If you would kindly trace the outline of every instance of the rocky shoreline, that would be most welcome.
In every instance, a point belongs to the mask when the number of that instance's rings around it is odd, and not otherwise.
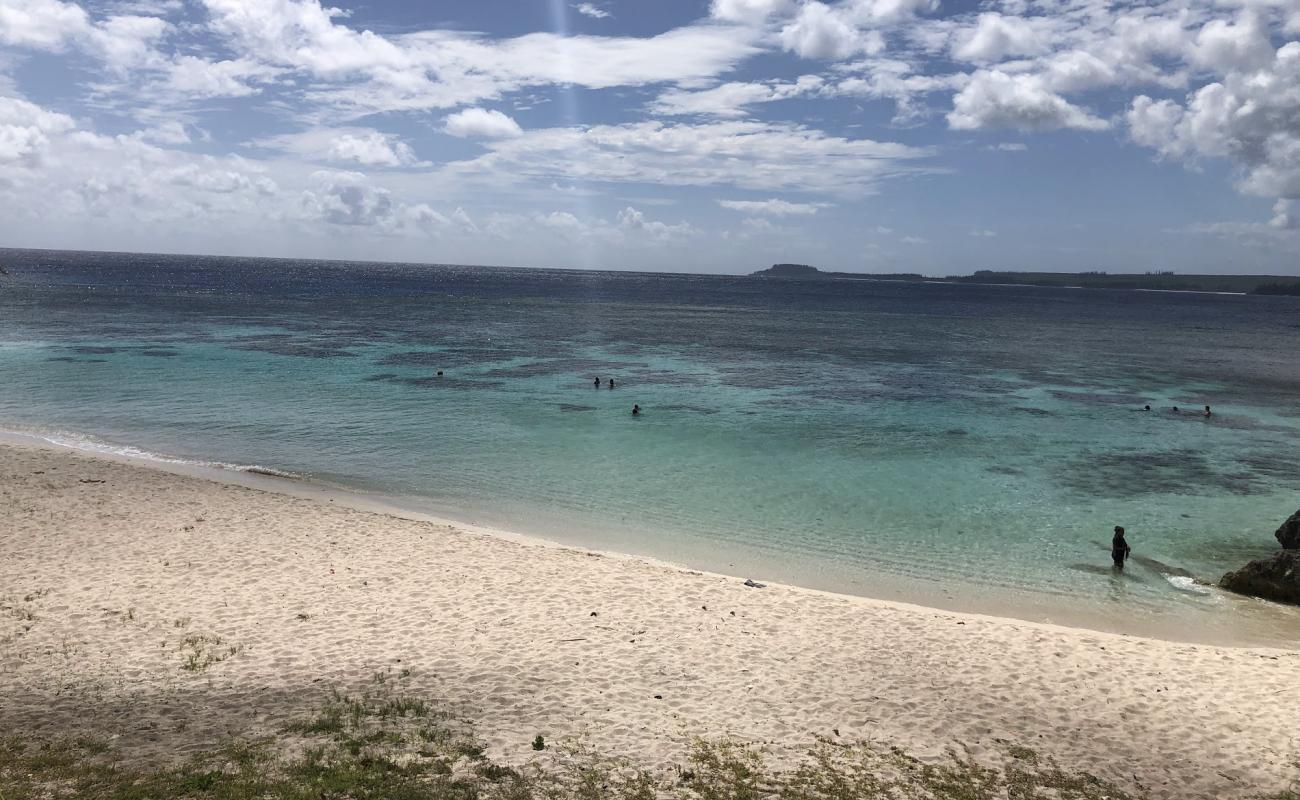
[[[1239,569],[1227,573],[1219,581],[1220,588],[1240,594],[1286,603],[1300,605],[1300,509],[1281,525],[1274,535],[1282,548],[1269,557],[1252,561]]]

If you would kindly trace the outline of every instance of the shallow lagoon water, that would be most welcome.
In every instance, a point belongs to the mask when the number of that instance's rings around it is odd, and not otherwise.
[[[193,461],[267,466],[318,482],[378,494],[415,509],[591,547],[650,555],[704,569],[933,605],[1197,640],[1271,642],[1300,641],[1300,616],[1275,606],[1229,597],[1201,584],[1272,549],[1272,531],[1300,502],[1300,299],[876,282],[808,282],[747,278],[156,256],[7,251],[0,294],[0,426],[82,446],[122,448]],[[1120,576],[1110,570],[1107,543],[1114,524],[1126,525],[1138,559]],[[617,389],[592,388],[595,375],[616,377]]]

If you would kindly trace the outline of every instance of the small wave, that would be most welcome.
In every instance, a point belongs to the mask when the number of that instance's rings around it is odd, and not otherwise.
[[[291,472],[256,464],[238,464],[226,462],[191,459],[156,453],[132,446],[111,443],[87,435],[62,431],[10,430],[5,432],[36,439],[59,446],[81,451],[151,462],[229,471],[294,480],[302,480],[302,476]]]
[[[1172,575],[1163,575],[1163,577],[1175,588],[1181,591],[1193,594],[1205,596],[1211,595],[1211,591],[1205,586],[1199,583],[1193,578],[1188,576]]]

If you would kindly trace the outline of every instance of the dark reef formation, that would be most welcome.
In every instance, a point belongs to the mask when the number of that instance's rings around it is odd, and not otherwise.
[[[1287,603],[1300,605],[1300,510],[1286,520],[1276,531],[1275,536],[1282,548],[1268,558],[1251,561],[1240,569],[1225,574],[1219,582],[1221,588],[1241,594]]]

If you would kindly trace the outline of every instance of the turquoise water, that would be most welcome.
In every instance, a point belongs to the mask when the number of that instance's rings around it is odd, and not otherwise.
[[[643,554],[725,573],[934,605],[1192,639],[1247,641],[1300,641],[1300,616],[1278,607],[1228,597],[1197,584],[1272,550],[1272,529],[1300,505],[1300,301],[1277,298],[859,282],[814,283],[701,276],[644,275],[7,251],[0,293],[0,427],[82,446],[122,449],[198,462],[267,466],[316,482],[378,494],[415,509],[592,547]],[[1110,571],[1107,541],[1114,524],[1126,525],[1138,560],[1121,576]],[[595,375],[616,377],[617,389],[592,388]],[[1208,419],[1193,412],[1208,403],[1217,411]]]

